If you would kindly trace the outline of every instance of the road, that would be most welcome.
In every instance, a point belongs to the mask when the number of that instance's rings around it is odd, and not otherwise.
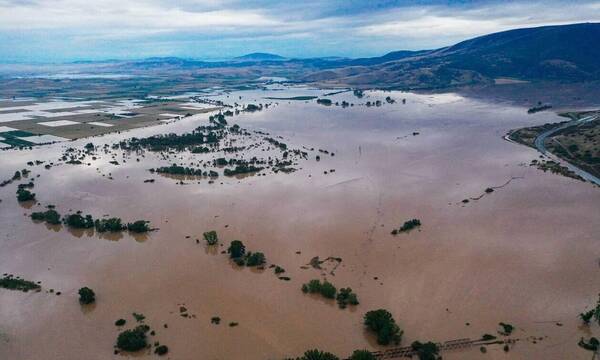
[[[583,124],[583,123],[592,121],[600,117],[600,114],[594,114],[580,119],[571,121],[552,129],[543,132],[536,137],[534,144],[537,150],[553,160],[564,164],[567,168],[586,180],[600,186],[600,178],[593,175],[558,157],[547,150],[544,144],[546,139],[556,133],[562,130],[572,126]]]

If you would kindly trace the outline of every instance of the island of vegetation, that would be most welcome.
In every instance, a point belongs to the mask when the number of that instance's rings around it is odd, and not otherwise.
[[[11,290],[16,290],[20,291],[27,292],[31,290],[40,290],[41,286],[34,282],[22,279],[23,278],[12,276],[14,275],[6,274],[0,279],[0,288],[3,288]]]
[[[399,228],[397,229],[393,229],[391,233],[392,235],[396,235],[403,232],[407,232],[412,230],[421,226],[421,221],[418,219],[410,219],[412,220],[405,221],[403,225]]]

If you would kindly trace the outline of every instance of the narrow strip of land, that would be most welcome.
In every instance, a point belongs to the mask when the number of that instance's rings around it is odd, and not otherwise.
[[[596,120],[600,115],[598,114],[595,114],[565,123],[559,126],[545,131],[541,133],[535,138],[534,145],[538,151],[556,161],[561,161],[572,171],[587,181],[594,183],[600,186],[600,178],[599,178],[568,162],[549,152],[545,146],[545,140],[550,136],[567,128]]]

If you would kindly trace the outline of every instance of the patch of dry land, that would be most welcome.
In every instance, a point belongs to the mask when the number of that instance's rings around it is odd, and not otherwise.
[[[582,112],[565,112],[560,115],[570,120],[513,130],[509,134],[510,139],[534,148],[536,139],[540,134],[555,129],[559,129],[544,139],[543,144],[549,152],[595,176],[600,178],[600,111],[584,111]],[[578,176],[556,162],[540,160],[533,163],[539,167],[573,177]]]
[[[124,131],[136,128],[156,125],[201,113],[213,111],[220,108],[217,104],[204,102],[199,98],[189,98],[185,100],[181,100],[166,98],[147,98],[139,100],[124,99],[108,100],[63,100],[51,98],[34,100],[0,100],[0,148],[13,147],[23,147],[100,135],[108,133]]]
[[[422,95],[403,92],[342,92],[299,87],[214,92],[211,101],[221,101],[222,110],[194,114],[160,126],[145,127],[20,150],[9,149],[0,154],[0,272],[5,274],[0,283],[0,359],[118,359],[129,358],[214,359],[281,359],[300,356],[314,347],[346,358],[355,350],[383,351],[418,341],[439,343],[468,338],[458,350],[446,345],[439,350],[444,359],[589,359],[593,354],[580,345],[592,348],[600,328],[592,313],[587,325],[578,315],[596,308],[600,286],[598,240],[600,229],[600,191],[590,184],[537,170],[527,165],[540,155],[533,149],[503,140],[508,130],[561,121],[551,112],[527,114],[526,108],[471,99],[455,94]],[[385,319],[379,337],[364,324],[365,313],[380,308],[390,312],[398,328]],[[171,113],[172,104],[161,104],[160,113]],[[298,97],[311,100],[299,101],[267,99]]]

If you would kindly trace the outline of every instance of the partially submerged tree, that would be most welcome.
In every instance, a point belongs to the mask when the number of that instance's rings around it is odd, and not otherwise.
[[[93,290],[87,287],[82,287],[84,288],[80,288],[78,292],[79,296],[79,302],[82,304],[90,304],[95,302],[95,294]]]
[[[117,342],[116,346],[121,350],[133,352],[141,350],[147,346],[147,338],[146,334],[149,330],[149,327],[146,325],[140,325],[135,328],[123,331],[118,335]]]
[[[377,342],[381,345],[387,345],[391,343],[399,344],[403,333],[396,323],[391,313],[384,309],[378,309],[366,313],[364,317],[364,325],[371,331],[377,334]]]
[[[227,251],[232,259],[241,258],[245,253],[245,247],[243,243],[239,240],[232,240],[229,247]]]
[[[211,231],[205,232],[204,231],[203,236],[208,245],[215,245],[218,243],[218,239],[216,231]]]

